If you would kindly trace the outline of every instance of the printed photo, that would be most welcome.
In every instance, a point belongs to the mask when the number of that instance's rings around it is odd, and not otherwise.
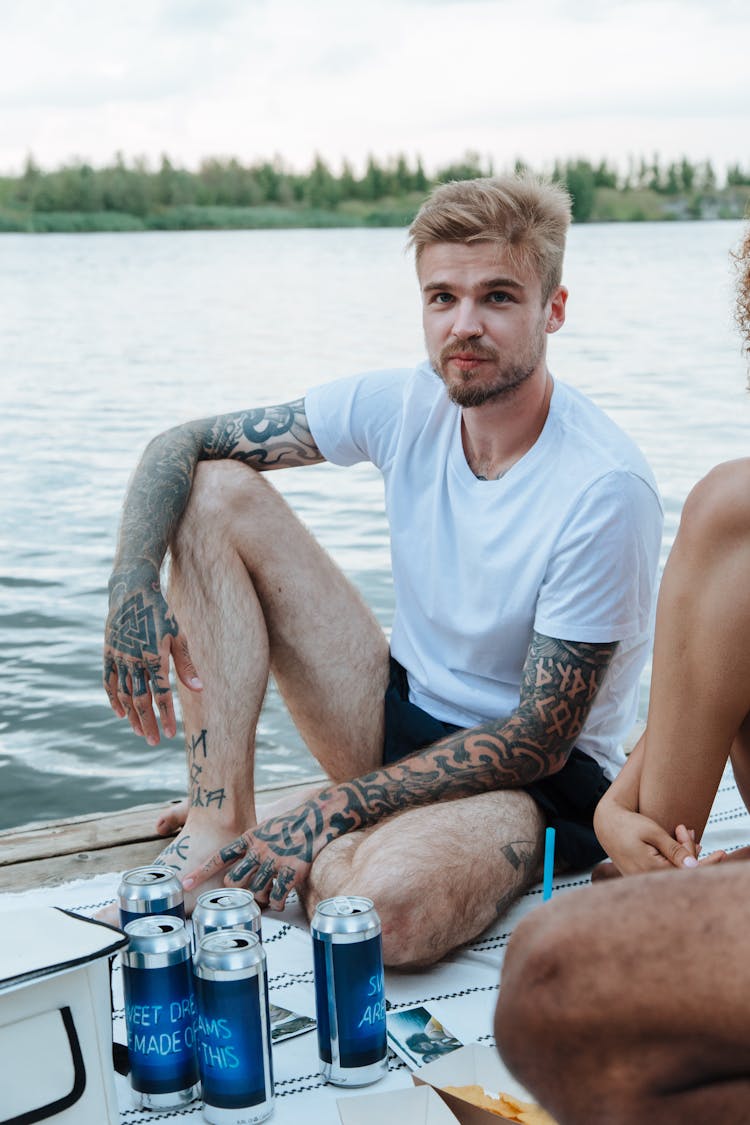
[[[456,1037],[423,1005],[397,1011],[387,1011],[387,1036],[389,1045],[396,1054],[411,1067],[420,1067],[435,1060],[441,1056],[461,1047],[463,1043]]]

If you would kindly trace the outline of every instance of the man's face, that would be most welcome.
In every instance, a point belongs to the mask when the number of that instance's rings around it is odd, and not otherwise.
[[[563,325],[567,291],[559,286],[543,306],[540,280],[531,267],[511,265],[506,250],[493,242],[458,243],[444,242],[426,246],[417,265],[423,304],[423,322],[428,355],[434,368],[444,382],[451,400],[467,408],[509,395],[535,374],[546,373],[546,336]]]

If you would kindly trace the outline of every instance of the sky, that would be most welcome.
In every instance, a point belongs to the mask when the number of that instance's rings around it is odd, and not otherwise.
[[[549,170],[556,159],[605,159],[625,172],[630,158],[711,160],[719,174],[731,163],[750,170],[750,2],[741,0],[415,0],[116,0],[0,0],[0,173],[16,174],[30,153],[44,169],[77,159],[104,166],[120,151],[128,163],[140,156],[155,166],[164,153],[176,164],[195,170],[205,157],[235,157],[245,164],[280,156],[288,167],[304,172],[319,153],[336,172],[346,158],[361,172],[368,156],[421,158],[429,174],[473,150],[500,171],[520,157],[538,171]]]

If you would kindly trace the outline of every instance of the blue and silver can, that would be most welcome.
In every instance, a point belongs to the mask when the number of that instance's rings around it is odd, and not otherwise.
[[[124,992],[131,1083],[136,1107],[152,1109],[180,1108],[188,1104],[200,1093],[196,1034],[197,1010],[194,996],[189,936],[183,920],[170,916],[147,916],[128,923],[124,930],[130,942],[122,954]]]
[[[350,896],[327,899],[318,904],[311,923],[313,946],[318,1038],[321,1072],[327,1081],[340,1086],[362,1086],[378,1081],[387,1071],[387,1048],[384,979],[380,920],[370,899]]]
[[[139,867],[125,872],[122,877],[118,890],[118,898],[121,926],[124,929],[128,923],[148,915],[167,915],[185,919],[184,898],[182,885],[177,875],[168,868],[157,865]]]
[[[252,893],[240,888],[219,888],[201,893],[198,897],[192,916],[194,951],[198,949],[201,939],[208,934],[223,929],[240,929],[257,934],[258,938],[262,940],[261,925],[261,911]]]
[[[245,930],[217,930],[203,937],[196,952],[194,967],[198,1012],[198,1047],[204,1106],[204,1117],[212,1125],[254,1125],[272,1114],[274,1096],[268,992],[265,953],[257,935]]]

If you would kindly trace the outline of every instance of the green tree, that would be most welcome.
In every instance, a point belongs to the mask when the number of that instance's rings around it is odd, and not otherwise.
[[[312,169],[307,179],[306,190],[307,202],[314,208],[334,208],[338,205],[340,198],[340,189],[339,184],[327,165],[320,155],[316,155]]]
[[[563,180],[572,198],[572,217],[575,222],[585,222],[591,217],[596,193],[594,171],[590,163],[580,159],[574,162],[570,162],[565,165],[563,171]]]

